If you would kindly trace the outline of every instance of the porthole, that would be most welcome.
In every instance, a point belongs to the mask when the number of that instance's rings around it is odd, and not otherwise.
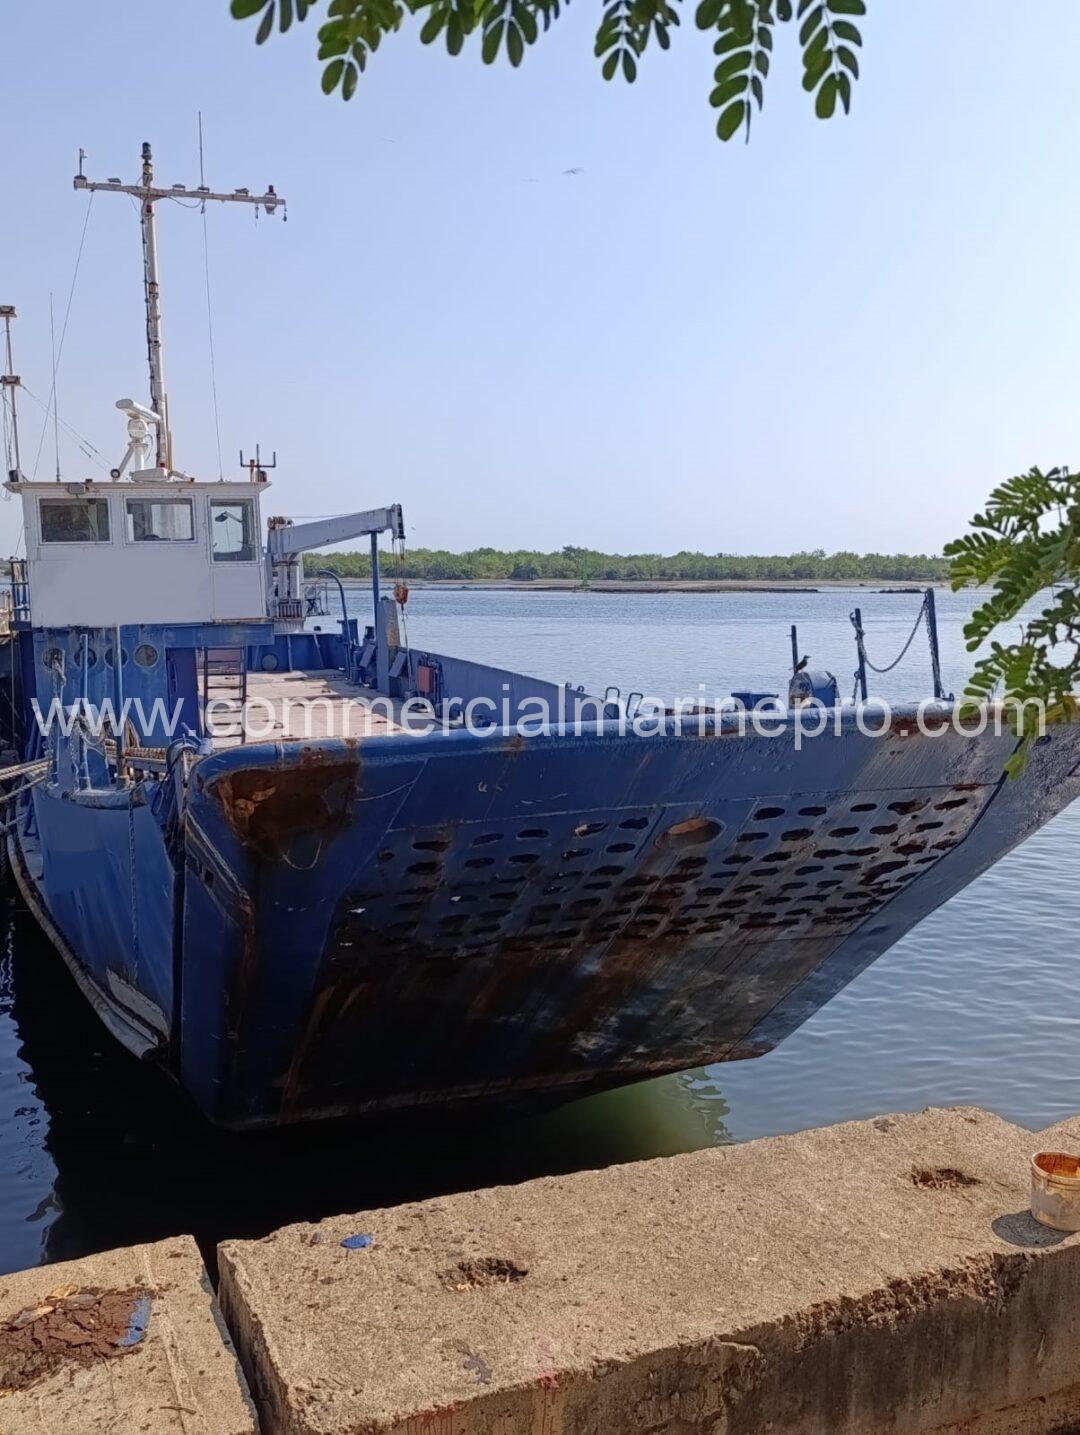
[[[107,665],[111,667],[115,665],[114,650],[111,646],[106,652],[105,659]],[[126,650],[121,649],[121,664],[124,665],[129,661],[129,656]]]
[[[62,649],[52,647],[45,650],[42,657],[43,666],[48,670],[63,671],[65,662],[65,655]]]
[[[262,656],[261,661],[261,667],[263,671],[272,672],[278,669],[278,659],[274,653],[267,653]]]
[[[142,643],[136,647],[133,656],[137,665],[144,668],[151,668],[157,665],[159,657],[158,649],[150,643]]]

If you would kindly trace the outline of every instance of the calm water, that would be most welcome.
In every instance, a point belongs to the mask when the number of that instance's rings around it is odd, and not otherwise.
[[[226,1235],[259,1233],[281,1222],[500,1181],[671,1152],[931,1103],[974,1102],[1035,1128],[1080,1109],[1080,982],[1076,980],[1075,934],[1080,928],[1080,804],[924,922],[772,1054],[753,1062],[709,1068],[611,1093],[508,1128],[410,1133],[346,1130],[290,1137],[218,1137],[201,1127],[159,1081],[113,1045],[30,920],[11,905],[0,913],[0,1272],[177,1231],[193,1231],[207,1248]],[[408,608],[412,642],[604,691],[608,682],[666,697],[783,686],[789,662],[788,624],[798,621],[802,650],[849,685],[854,658],[847,612],[860,601],[873,660],[890,662],[911,629],[918,597],[835,590],[819,594],[625,595],[414,592]],[[970,600],[942,593],[939,598],[945,681],[959,687],[967,667],[960,631]],[[918,640],[902,666],[871,689],[893,699],[924,697],[929,685],[925,646]]]

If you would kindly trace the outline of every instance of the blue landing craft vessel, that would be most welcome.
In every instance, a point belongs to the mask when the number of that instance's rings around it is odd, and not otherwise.
[[[148,146],[137,183],[75,181],[77,188],[133,195],[139,207],[145,265],[150,401],[122,400],[128,451],[104,481],[28,482],[14,457],[8,487],[24,506],[26,558],[14,564],[12,638],[20,764],[7,770],[8,860],[23,895],[101,1020],[129,1051],[168,1072],[212,1122],[239,1130],[347,1116],[541,1105],[662,1073],[766,1053],[923,917],[1070,802],[1080,789],[1080,732],[1063,726],[1038,743],[1020,779],[1005,779],[1011,735],[959,731],[943,695],[920,726],[914,708],[894,712],[882,735],[866,734],[827,676],[799,671],[766,736],[727,711],[701,713],[690,727],[666,713],[645,734],[627,726],[625,704],[443,654],[409,649],[396,597],[379,593],[378,536],[405,536],[397,505],[315,523],[260,522],[268,469],[256,459],[237,483],[194,480],[174,466],[163,372],[154,208],[178,191],[156,186]],[[336,632],[311,630],[324,594],[304,573],[303,553],[366,534],[375,562],[370,626],[343,612]],[[797,742],[798,702],[810,696],[830,707],[830,735]],[[199,192],[201,199],[282,208],[278,194]],[[407,731],[410,700],[435,720],[426,732]],[[459,720],[461,702],[492,713],[486,728]],[[540,699],[555,717],[524,730]],[[13,414],[18,381],[9,367],[4,389]],[[111,729],[90,721],[111,707]]]

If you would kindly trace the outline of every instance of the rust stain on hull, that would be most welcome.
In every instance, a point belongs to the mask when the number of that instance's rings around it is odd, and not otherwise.
[[[346,830],[350,823],[352,806],[360,787],[361,764],[357,752],[330,762],[320,761],[313,755],[305,755],[293,766],[240,768],[218,778],[208,790],[220,805],[226,821],[239,840],[265,861],[283,861],[287,847],[298,837],[329,835]]]
[[[422,1090],[467,1089],[479,1095],[572,1086],[582,1090],[713,1061],[761,1054],[751,1036],[755,1024],[855,930],[965,837],[983,804],[975,786],[762,798],[705,812],[652,806],[491,817],[469,823],[391,828],[340,894],[308,1002],[280,1071],[281,1119],[296,1120],[312,1109],[394,1108]],[[243,792],[230,789],[235,817],[250,845],[267,785],[281,774],[253,771]],[[325,772],[299,772],[319,794],[321,830],[343,819],[351,799],[338,796],[336,814],[326,807]],[[281,839],[270,823],[258,833],[275,848]],[[294,834],[300,814],[288,807],[288,831]]]

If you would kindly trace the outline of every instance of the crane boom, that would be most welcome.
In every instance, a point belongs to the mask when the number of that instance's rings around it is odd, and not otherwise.
[[[405,535],[402,510],[398,503],[388,507],[357,512],[324,519],[295,524],[282,520],[271,520],[268,536],[268,544],[271,560],[278,561],[331,544],[358,537],[390,532],[393,538],[404,540]]]

